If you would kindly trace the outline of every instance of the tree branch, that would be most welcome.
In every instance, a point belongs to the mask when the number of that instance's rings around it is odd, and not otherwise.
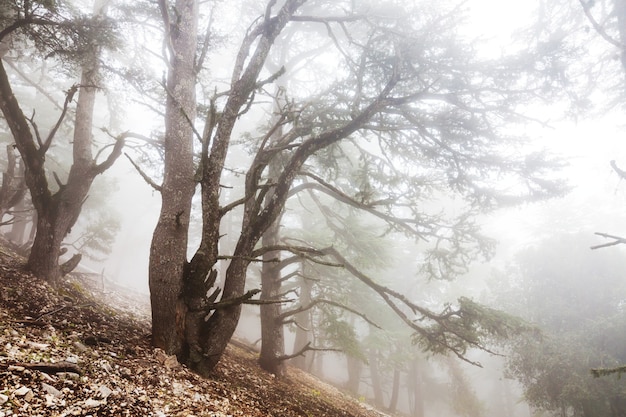
[[[590,247],[591,251],[592,250],[613,246],[620,244],[626,244],[626,238],[625,238],[618,236],[612,235],[605,233],[597,232],[593,234],[603,237],[607,239],[612,239],[615,241],[593,246]]]
[[[160,192],[162,191],[162,187],[155,182],[136,164],[129,155],[125,153],[126,154],[124,154],[129,161],[148,185],[150,185],[155,191]]]

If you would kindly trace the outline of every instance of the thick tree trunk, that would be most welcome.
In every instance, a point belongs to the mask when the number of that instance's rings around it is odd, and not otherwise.
[[[166,42],[170,47],[170,66],[167,83],[167,97],[165,121],[164,166],[164,174],[161,192],[162,203],[160,215],[152,238],[149,265],[149,281],[152,315],[152,339],[155,346],[163,349],[169,354],[184,356],[185,342],[184,328],[186,319],[187,308],[183,299],[183,284],[187,258],[188,231],[192,197],[194,193],[194,173],[192,152],[193,130],[192,124],[196,113],[195,90],[196,84],[196,74],[194,66],[197,41],[198,4],[196,0],[177,0],[174,8],[170,9],[164,6],[163,16],[173,15],[165,22],[168,38]]]

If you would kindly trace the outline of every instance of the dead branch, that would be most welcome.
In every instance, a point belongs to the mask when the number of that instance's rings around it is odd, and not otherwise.
[[[590,249],[593,250],[613,246],[620,244],[626,244],[626,238],[605,233],[597,232],[593,234],[603,237],[607,239],[613,239],[613,241],[611,242],[606,243],[598,245],[591,246]]]
[[[61,113],[58,118],[57,121],[49,133],[46,139],[43,143],[44,144],[40,143],[39,151],[40,155],[44,155],[46,153],[50,146],[54,137],[65,118],[70,104],[79,87],[76,83],[67,91],[66,96]]]
[[[305,346],[298,351],[288,355],[282,355],[277,358],[278,361],[283,361],[295,358],[304,354],[305,352],[310,351],[336,352],[345,352],[341,349],[335,348],[327,348],[311,347],[311,342],[308,342]]]
[[[147,184],[151,186],[155,191],[160,192],[162,191],[162,187],[155,182],[137,165],[127,153],[123,153],[144,180]]]
[[[216,303],[212,303],[206,306],[205,310],[207,311],[220,309],[234,306],[246,303],[254,300],[249,300],[254,296],[262,291],[259,289],[254,289],[248,291],[241,296],[225,300],[222,300]]]
[[[62,361],[55,363],[42,362],[32,363],[26,363],[18,362],[10,365],[15,366],[20,366],[28,369],[40,371],[49,374],[55,374],[63,372],[70,372],[82,375],[82,371],[80,367],[76,364],[70,362]],[[8,367],[10,364],[2,364],[3,367]]]

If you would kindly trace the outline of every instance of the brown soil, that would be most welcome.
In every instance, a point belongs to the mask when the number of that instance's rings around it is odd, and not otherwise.
[[[100,283],[76,274],[63,282],[59,289],[54,289],[22,270],[23,259],[5,246],[0,246],[0,417],[11,416],[209,416],[214,417],[237,416],[325,416],[380,417],[379,413],[298,369],[289,368],[285,380],[279,380],[261,370],[256,363],[257,354],[241,346],[231,345],[210,379],[202,379],[160,350],[150,347],[149,309],[145,299],[137,299],[108,285],[104,291]]]

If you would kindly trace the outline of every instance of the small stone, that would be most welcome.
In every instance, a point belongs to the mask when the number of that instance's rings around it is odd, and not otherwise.
[[[27,402],[29,402],[34,398],[34,394],[32,390],[29,390],[24,396],[24,400]]]
[[[68,357],[64,360],[67,362],[75,364],[78,364],[78,357],[74,355]]]
[[[175,368],[179,366],[176,355],[172,355],[168,357],[167,357],[164,362],[164,366],[169,369],[171,369]]]
[[[80,352],[83,353],[88,351],[89,349],[85,345],[78,341],[74,341],[76,342],[73,342],[73,346]]]
[[[93,408],[98,407],[102,404],[100,401],[93,399],[90,398],[90,399],[85,400],[83,404],[85,408]]]
[[[57,398],[62,396],[62,393],[54,387],[51,385],[44,383],[42,383],[42,389],[48,394],[52,395],[53,397],[57,397]]]
[[[6,403],[8,401],[9,397],[7,395],[1,394],[0,395],[0,405],[2,405]]]
[[[80,378],[80,375],[76,373],[70,372],[60,372],[56,374],[60,379],[77,380]]]
[[[39,350],[46,350],[49,348],[49,344],[33,342],[27,342],[27,343],[31,348]]]
[[[13,365],[9,365],[7,368],[8,371],[15,372],[23,372],[25,369],[25,367],[21,366]]]
[[[24,396],[30,391],[31,391],[28,387],[22,386],[13,392],[14,395],[19,396]]]
[[[111,395],[113,391],[106,386],[104,385],[100,385],[96,391],[97,393],[100,397],[101,398],[105,400]]]

